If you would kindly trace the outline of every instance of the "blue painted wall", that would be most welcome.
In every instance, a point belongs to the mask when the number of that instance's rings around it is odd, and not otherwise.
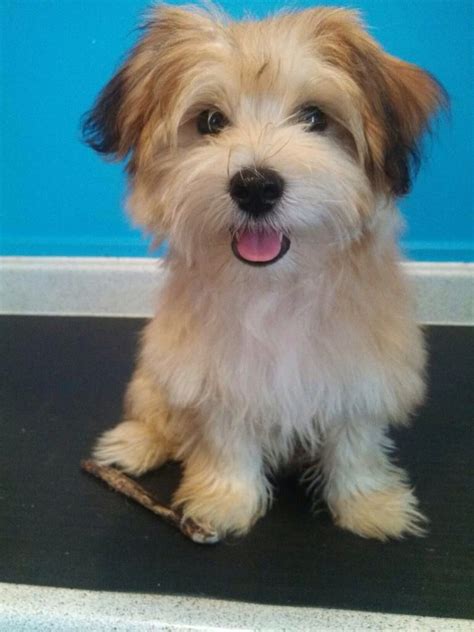
[[[1,0],[0,162],[1,255],[47,255],[142,256],[147,254],[147,245],[138,231],[130,228],[123,210],[124,184],[121,165],[107,165],[79,142],[78,122],[82,113],[90,107],[98,91],[109,78],[120,59],[136,38],[135,27],[147,3],[143,0]],[[438,125],[436,139],[427,146],[428,157],[411,195],[402,205],[409,227],[403,241],[408,255],[417,260],[474,260],[473,174],[473,5],[472,0],[355,0],[341,3],[361,8],[374,34],[391,53],[419,64],[433,72],[447,88],[452,100],[451,121],[444,120]],[[234,16],[241,15],[245,7],[258,17],[281,5],[274,0],[224,0],[223,7]],[[298,0],[297,6],[311,6],[306,0]]]

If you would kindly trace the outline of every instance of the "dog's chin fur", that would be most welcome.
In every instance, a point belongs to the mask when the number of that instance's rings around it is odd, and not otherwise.
[[[273,498],[267,474],[295,460],[304,465],[303,479],[310,489],[322,494],[339,525],[365,537],[387,538],[421,533],[423,519],[404,472],[390,462],[389,424],[405,422],[423,396],[425,355],[421,333],[414,321],[408,291],[399,267],[396,241],[400,221],[394,201],[410,187],[410,163],[417,158],[417,143],[445,96],[436,81],[421,69],[385,54],[363,28],[356,13],[340,9],[317,9],[272,17],[266,21],[236,23],[204,11],[163,6],[153,11],[139,43],[100,96],[84,125],[87,141],[98,151],[120,159],[127,156],[130,181],[129,208],[133,219],[159,239],[168,238],[167,272],[154,320],[145,328],[137,368],[127,391],[124,421],[100,437],[93,455],[102,464],[115,464],[136,476],[173,458],[182,462],[185,474],[173,502],[184,514],[224,535],[245,533],[263,513]],[[285,182],[284,196],[263,219],[251,219],[230,199],[229,182],[233,175],[246,167],[276,170]],[[275,230],[289,238],[289,249],[270,265],[252,267],[235,256],[232,237],[242,229]],[[196,122],[199,113],[210,108],[222,111],[228,124],[216,134],[199,135]],[[309,104],[317,105],[327,116],[327,128],[311,132],[298,120],[298,110]]]

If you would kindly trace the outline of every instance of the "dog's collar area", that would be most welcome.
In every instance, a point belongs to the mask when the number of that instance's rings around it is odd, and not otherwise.
[[[275,243],[271,243],[260,247],[268,253],[275,252],[274,256],[267,258],[262,253],[258,254],[258,245],[257,252],[253,251],[247,255],[248,249],[243,247],[241,234],[235,234],[232,239],[231,245],[232,251],[236,258],[240,261],[248,265],[256,267],[262,267],[270,265],[276,262],[284,256],[289,250],[291,243],[289,237],[282,233],[277,237],[273,236],[273,238],[268,237],[268,241],[274,241],[278,238],[278,250]],[[258,243],[259,238],[253,235],[249,238],[253,241]],[[265,242],[265,237],[261,238],[261,242]]]

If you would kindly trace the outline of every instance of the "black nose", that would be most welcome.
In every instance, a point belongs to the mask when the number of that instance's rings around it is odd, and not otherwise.
[[[269,169],[243,169],[231,178],[229,191],[232,198],[238,205],[240,209],[255,217],[261,216],[270,211],[281,197],[284,189],[284,182],[277,172]]]

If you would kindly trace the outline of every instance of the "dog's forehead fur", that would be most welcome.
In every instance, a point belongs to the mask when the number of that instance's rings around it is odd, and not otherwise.
[[[356,24],[356,14],[348,11],[320,9],[312,12],[310,21],[307,13],[284,15],[259,21],[225,22],[209,19],[208,28],[203,28],[201,15],[194,25],[194,37],[180,38],[177,31],[175,41],[172,45],[176,55],[188,61],[181,66],[181,74],[170,54],[168,60],[173,66],[177,83],[169,94],[175,111],[187,106],[206,104],[227,108],[229,115],[264,113],[267,117],[272,104],[275,116],[286,117],[304,103],[317,103],[335,116],[351,124],[355,115],[354,100],[361,99],[361,90],[342,67],[327,60],[325,51],[331,38],[337,37],[331,24],[323,29],[323,23],[330,17],[344,24]],[[189,26],[192,32],[194,16],[190,16]]]

